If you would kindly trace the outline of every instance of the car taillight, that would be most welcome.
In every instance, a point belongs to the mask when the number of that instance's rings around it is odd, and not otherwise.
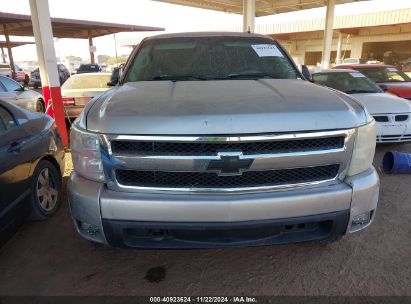
[[[62,100],[64,105],[66,106],[75,105],[75,99],[73,98],[64,98],[63,96]]]

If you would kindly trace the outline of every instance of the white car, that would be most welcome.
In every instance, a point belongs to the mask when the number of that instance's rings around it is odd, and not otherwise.
[[[63,101],[67,117],[71,119],[78,117],[84,108],[87,103],[93,98],[101,94],[110,88],[107,84],[110,80],[111,73],[87,73],[83,74],[77,74],[72,76],[63,84],[61,88]]]
[[[384,93],[382,89],[371,80],[359,72],[354,70],[342,69],[330,69],[321,71],[312,75],[313,81],[318,84],[330,87],[343,92],[349,94],[363,104],[375,119],[378,127],[377,142],[381,143],[398,142],[411,142],[411,103],[407,100],[388,93]]]

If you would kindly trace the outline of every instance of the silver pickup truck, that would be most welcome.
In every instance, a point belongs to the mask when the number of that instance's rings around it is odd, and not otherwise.
[[[356,100],[340,92],[313,84],[298,69],[287,53],[274,39],[265,36],[243,33],[186,33],[163,35],[147,38],[132,53],[121,75],[118,85],[91,101],[71,128],[71,147],[74,169],[69,182],[69,203],[75,226],[80,235],[89,240],[113,246],[149,248],[189,248],[257,246],[319,240],[337,240],[345,234],[358,231],[370,225],[374,217],[378,200],[379,178],[372,164],[375,148],[376,129],[374,120]]]

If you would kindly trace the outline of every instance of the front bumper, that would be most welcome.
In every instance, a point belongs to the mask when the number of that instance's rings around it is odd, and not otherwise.
[[[409,117],[408,120],[403,122],[397,122],[393,121],[389,122],[377,122],[377,135],[376,139],[377,143],[392,143],[411,142],[411,120]]]
[[[328,186],[295,190],[224,195],[176,194],[156,194],[117,192],[108,190],[104,184],[85,179],[75,173],[71,175],[69,183],[69,202],[74,223],[78,232],[87,239],[114,246],[165,248],[236,247],[278,244],[326,239],[362,229],[369,225],[372,220],[364,225],[351,227],[353,217],[370,211],[374,217],[378,200],[379,180],[374,167],[361,174],[350,178],[343,182]]]

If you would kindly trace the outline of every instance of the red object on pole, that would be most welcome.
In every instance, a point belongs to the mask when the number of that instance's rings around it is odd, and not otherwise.
[[[39,62],[39,67],[43,90],[46,103],[46,112],[55,119],[58,130],[64,146],[68,148],[68,135],[65,121],[64,108],[62,100],[58,70],[56,57],[49,9],[48,0],[30,0],[31,17]]]
[[[42,89],[45,102],[45,112],[52,117],[54,117],[54,112],[52,106],[51,99],[50,88],[47,86],[43,86]]]
[[[54,113],[64,113],[64,106],[62,100],[61,90],[60,86],[56,86],[58,87],[50,87],[50,92],[52,103],[52,107],[51,111]],[[67,140],[68,138],[65,118],[64,114],[62,115],[54,115],[54,119],[55,119],[58,130],[64,130],[66,138]],[[66,144],[67,146],[68,144],[68,140]]]

